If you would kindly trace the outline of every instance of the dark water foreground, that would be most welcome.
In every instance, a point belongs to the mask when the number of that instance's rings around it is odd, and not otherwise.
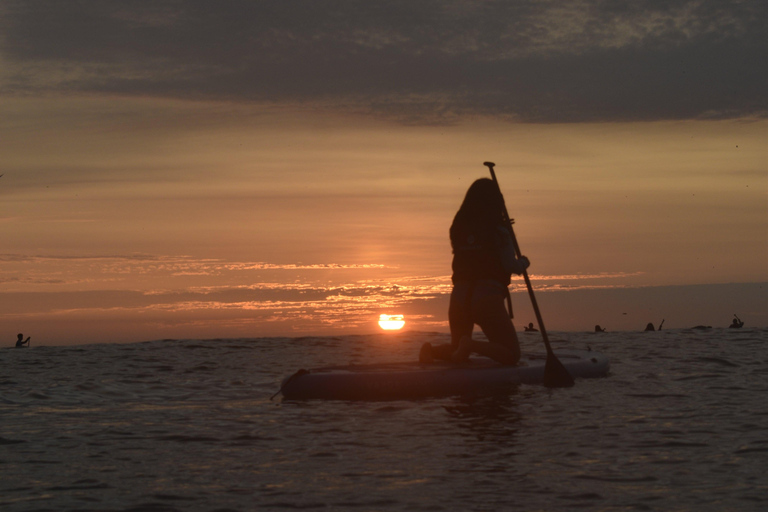
[[[0,350],[0,511],[97,511],[404,510],[629,510],[768,511],[768,329],[671,330],[651,333],[555,334],[557,345],[597,349],[612,358],[609,378],[578,381],[574,388],[551,390],[538,386],[521,386],[506,396],[462,397],[392,402],[270,402],[281,378],[302,367],[414,359],[422,342],[446,341],[445,335],[426,333],[330,338],[159,341],[146,343]],[[534,335],[523,334],[524,349],[538,349],[541,343]]]

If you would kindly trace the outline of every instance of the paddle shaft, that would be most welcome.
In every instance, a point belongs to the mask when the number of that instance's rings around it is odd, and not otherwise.
[[[523,270],[523,275],[541,334],[548,354],[553,354],[537,301],[528,275],[527,270]],[[509,216],[505,203],[504,198],[494,171],[494,164],[489,162],[483,163],[489,168],[492,178],[497,187],[502,204],[504,220],[509,228],[516,256],[519,258],[522,256],[519,245],[513,230],[513,224]]]

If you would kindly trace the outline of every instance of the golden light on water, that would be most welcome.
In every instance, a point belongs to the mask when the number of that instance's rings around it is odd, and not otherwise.
[[[381,314],[378,322],[380,327],[385,330],[398,330],[402,328],[405,324],[404,317],[403,315],[393,315]]]

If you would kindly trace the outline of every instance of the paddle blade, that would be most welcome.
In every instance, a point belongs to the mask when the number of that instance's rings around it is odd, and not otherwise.
[[[547,387],[570,387],[574,385],[574,380],[568,371],[556,356],[551,352],[549,352],[546,360],[543,380],[543,384]]]

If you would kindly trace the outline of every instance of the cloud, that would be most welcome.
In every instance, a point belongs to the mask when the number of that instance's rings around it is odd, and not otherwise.
[[[413,124],[445,123],[480,114],[534,122],[614,121],[709,118],[762,117],[768,110],[764,92],[768,83],[768,48],[764,35],[768,26],[768,3],[715,0],[639,1],[612,2],[592,1],[403,1],[369,2],[333,1],[113,2],[95,1],[73,2],[6,0],[0,11],[1,92],[5,94],[92,93],[216,100],[260,104],[305,104],[386,117]]]
[[[255,311],[266,311],[286,319],[300,311],[312,311],[317,318],[328,316],[333,318],[343,314],[363,319],[383,309],[395,310],[413,308],[415,304],[445,300],[452,291],[450,276],[404,276],[394,279],[377,277],[359,279],[342,284],[321,284],[310,278],[316,267],[345,271],[346,265],[315,266],[248,264],[235,264],[214,260],[196,260],[192,258],[140,255],[107,257],[99,256],[78,258],[46,256],[0,255],[0,270],[6,270],[2,263],[59,261],[68,266],[75,262],[90,262],[87,273],[92,289],[72,289],[68,285],[83,283],[72,277],[80,275],[74,270],[58,267],[36,270],[36,275],[4,278],[2,282],[26,285],[21,289],[0,292],[0,298],[7,306],[0,318],[13,318],[19,315],[61,315],[104,314],[187,313],[193,311],[238,312],[245,317]],[[626,287],[628,279],[640,273],[611,273],[563,275],[556,276],[532,275],[537,291],[575,290]],[[261,280],[252,284],[229,284],[201,285],[188,282],[191,271],[179,271],[179,266],[185,269],[195,269],[203,275],[216,275],[265,268],[271,271],[304,269],[308,272],[302,279],[292,282]],[[521,278],[514,278],[511,292],[523,293],[527,290]],[[126,273],[129,290],[123,287],[116,277]],[[379,266],[359,265],[353,267],[378,272]],[[171,286],[167,289],[151,288],[157,281]],[[137,282],[137,275],[147,276],[143,282]],[[55,278],[64,274],[67,279]],[[27,289],[34,284],[39,287]]]
[[[248,263],[240,262],[238,263],[229,263],[224,266],[229,270],[236,270],[240,271],[249,270],[274,270],[278,269],[285,270],[318,270],[341,269],[377,269],[388,268],[384,265],[378,264],[340,264],[336,263],[322,264],[278,264],[263,262],[256,262]]]

